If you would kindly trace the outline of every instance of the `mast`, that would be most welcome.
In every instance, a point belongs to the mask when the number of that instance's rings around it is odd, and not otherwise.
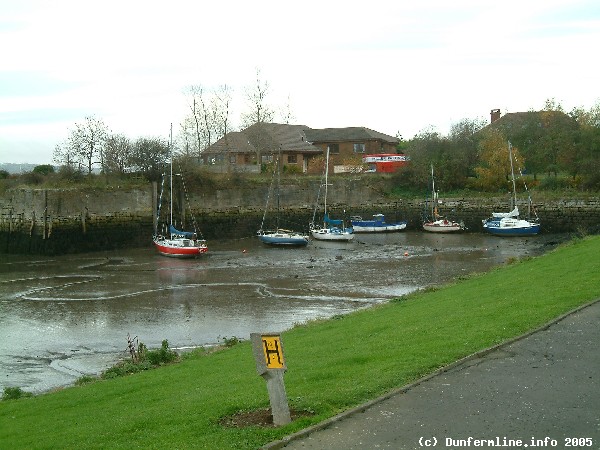
[[[324,214],[327,215],[327,203],[328,183],[328,174],[329,156],[329,152],[330,150],[328,145],[327,147],[326,158],[325,179],[325,186],[324,207]]]
[[[172,135],[172,124],[171,122],[170,131],[169,153],[170,159],[170,226],[172,226],[173,222],[173,162]]]
[[[431,170],[432,190],[432,220],[434,221],[436,220],[435,213],[435,188],[434,171],[432,163],[431,165]]]
[[[279,230],[280,216],[280,185],[281,163],[281,147],[280,145],[277,160],[277,212],[276,223],[277,231]]]
[[[515,181],[513,164],[512,151],[512,146],[509,140],[508,145],[509,153],[509,157],[511,169],[511,176],[513,188],[513,196],[512,200],[513,202],[512,209],[516,208],[517,203],[516,194],[516,186]]]

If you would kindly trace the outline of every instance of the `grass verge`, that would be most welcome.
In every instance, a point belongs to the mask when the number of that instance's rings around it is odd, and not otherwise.
[[[191,448],[232,449],[255,448],[299,430],[412,381],[460,358],[528,331],[600,295],[600,235],[572,242],[543,256],[514,263],[432,291],[418,293],[376,307],[326,321],[319,321],[296,327],[282,335],[288,367],[285,383],[291,409],[313,411],[313,416],[304,416],[281,428],[256,427],[234,428],[220,425],[220,419],[238,412],[262,409],[269,406],[265,383],[256,373],[250,342],[243,342],[224,351],[187,358],[181,363],[124,377],[87,384],[40,396],[0,402],[0,448],[22,449],[67,448]]]

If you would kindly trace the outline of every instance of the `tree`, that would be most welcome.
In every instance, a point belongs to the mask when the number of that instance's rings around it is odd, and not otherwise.
[[[242,125],[244,129],[256,123],[266,122],[270,122],[273,120],[274,114],[273,110],[268,106],[267,97],[269,90],[269,86],[268,82],[261,79],[261,74],[259,69],[256,70],[256,80],[254,84],[247,88],[246,93],[249,111],[242,114]]]
[[[35,168],[31,171],[34,173],[46,176],[50,174],[56,173],[55,172],[55,167],[49,164],[43,164],[45,165],[40,165],[33,167]]]
[[[505,189],[512,191],[512,187],[510,185],[511,163],[508,154],[508,142],[503,133],[499,130],[493,128],[485,130],[483,137],[479,143],[479,159],[480,165],[474,169],[478,177],[477,182],[478,187],[482,189],[491,191]],[[513,157],[516,162],[516,167],[524,167],[524,160],[516,147],[512,147],[512,151]]]
[[[191,98],[189,102],[190,115],[185,118],[182,124],[182,128],[184,143],[184,152],[189,156],[195,152],[199,158],[202,151],[223,136],[229,131],[229,119],[231,99],[231,90],[226,84],[215,90],[208,90],[199,85],[190,86],[188,90]],[[195,151],[192,147],[191,142],[194,142]],[[193,139],[189,138],[193,135]]]
[[[282,120],[284,124],[290,124],[296,120],[296,118],[292,110],[290,96],[288,95],[286,104],[282,107],[281,114]]]
[[[108,128],[103,121],[92,116],[84,117],[84,123],[75,123],[75,128],[71,132],[65,143],[59,145],[55,148],[54,157],[55,162],[61,163],[70,167],[74,164],[79,164],[79,168],[84,167],[87,169],[87,173],[91,174],[93,169],[96,165],[100,165],[102,171],[104,171],[104,156],[103,152],[105,143],[108,136]]]
[[[132,144],[127,136],[120,134],[113,134],[106,140],[104,155],[106,172],[110,173],[125,174],[130,168],[132,156]]]
[[[133,146],[133,151],[131,157],[132,168],[136,171],[141,173],[150,181],[158,181],[170,156],[168,143],[162,139],[158,138],[139,138]]]

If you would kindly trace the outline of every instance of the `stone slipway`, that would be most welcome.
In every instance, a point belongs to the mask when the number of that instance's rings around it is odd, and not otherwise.
[[[491,448],[493,443],[502,448],[574,448],[600,449],[600,298],[512,341],[472,355],[410,385],[276,442],[265,445],[265,449],[285,448],[296,449],[358,449]]]

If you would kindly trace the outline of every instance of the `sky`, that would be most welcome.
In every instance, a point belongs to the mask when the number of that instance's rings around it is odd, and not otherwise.
[[[131,137],[168,137],[171,123],[175,130],[189,112],[189,86],[200,85],[207,91],[226,84],[231,88],[233,101],[230,119],[234,127],[239,127],[241,114],[248,111],[247,92],[258,76],[268,84],[267,102],[276,113],[288,105],[296,123],[315,128],[362,126],[406,140],[429,128],[447,136],[451,126],[463,119],[489,119],[491,109],[498,108],[504,113],[543,109],[546,99],[555,99],[567,112],[576,107],[588,109],[600,101],[600,3],[596,0],[509,0],[489,2],[479,0],[365,1],[232,1],[174,0],[170,2],[126,0],[53,0],[0,0],[0,163],[51,164],[54,147],[66,140],[76,124],[91,116],[102,120],[112,132]]]

